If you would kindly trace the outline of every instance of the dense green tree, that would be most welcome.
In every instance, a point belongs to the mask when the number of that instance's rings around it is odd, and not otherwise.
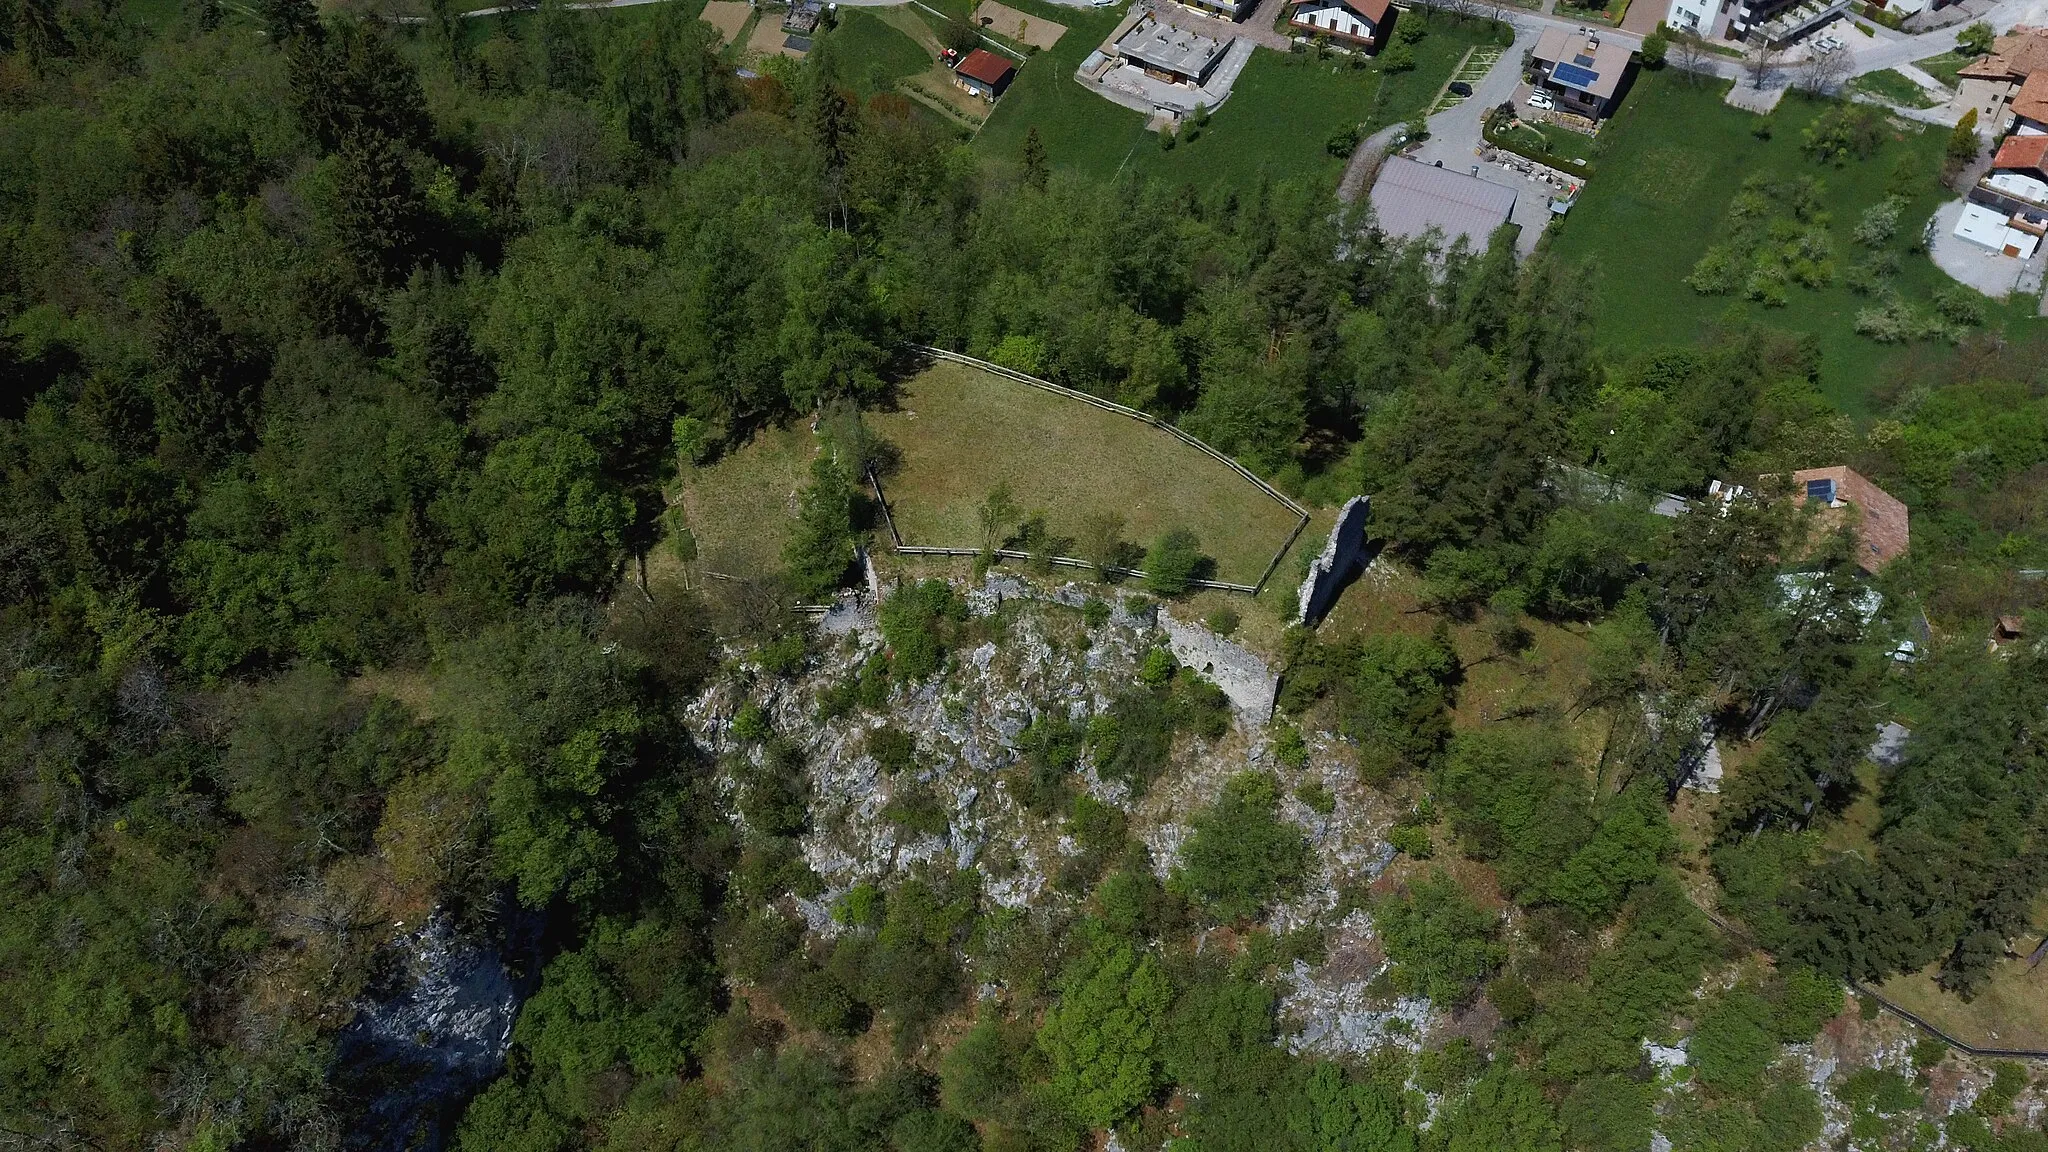
[[[1301,830],[1278,816],[1279,784],[1269,773],[1247,772],[1230,778],[1215,805],[1193,816],[1191,831],[1172,882],[1218,919],[1226,922],[1249,920],[1259,915],[1270,901],[1292,892],[1301,880],[1308,863],[1308,844]]]
[[[1453,1006],[1469,998],[1506,955],[1498,941],[1496,917],[1477,907],[1449,875],[1439,869],[1376,905],[1374,922],[1394,964],[1393,979],[1402,992]]]
[[[1152,1096],[1161,1081],[1159,1025],[1172,1000],[1172,988],[1154,957],[1112,937],[1098,937],[1070,964],[1060,981],[1060,997],[1038,1032],[1037,1043],[1052,1064],[1052,1087],[1077,1118],[1091,1127],[1103,1128],[1119,1121]]]

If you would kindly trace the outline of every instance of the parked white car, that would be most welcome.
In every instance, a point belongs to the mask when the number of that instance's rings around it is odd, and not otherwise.
[[[1549,94],[1541,91],[1536,91],[1531,93],[1526,102],[1529,107],[1542,110],[1554,110],[1555,105],[1553,100]]]

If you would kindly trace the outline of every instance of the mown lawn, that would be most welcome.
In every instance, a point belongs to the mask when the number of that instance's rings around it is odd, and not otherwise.
[[[1132,418],[961,365],[940,362],[901,386],[898,410],[869,414],[870,426],[902,451],[902,467],[882,483],[899,531],[908,545],[978,547],[978,507],[995,485],[1006,482],[1025,513],[1042,512],[1054,534],[1073,537],[1088,514],[1106,511],[1124,516],[1124,539],[1142,547],[1171,527],[1184,526],[1195,532],[1222,580],[1249,584],[1257,580],[1292,531],[1298,517],[1239,474],[1168,434]]]
[[[830,33],[842,76],[863,99],[880,92],[892,91],[905,79],[926,72],[933,66],[935,57],[903,31],[870,10],[855,8],[841,8],[838,14],[839,25]]]
[[[800,423],[786,428],[765,428],[744,446],[703,467],[686,468],[681,480],[680,504],[683,518],[696,540],[700,569],[737,577],[761,576],[780,569],[782,550],[795,522],[798,492],[808,481],[811,462],[817,451],[817,439]]]
[[[1032,55],[974,142],[977,150],[996,162],[1020,164],[1025,134],[1035,125],[1051,163],[1107,178],[1128,169],[1205,189],[1221,185],[1250,189],[1262,174],[1273,179],[1310,178],[1335,182],[1344,160],[1330,155],[1326,145],[1335,131],[1363,123],[1367,132],[1424,114],[1469,47],[1495,42],[1493,24],[1435,17],[1426,36],[1412,45],[1416,67],[1406,72],[1388,73],[1376,59],[1354,68],[1350,57],[1333,55],[1324,61],[1262,49],[1255,51],[1228,98],[1197,137],[1168,150],[1145,128],[1146,116],[1113,103],[1074,80],[1074,72],[1121,18],[1122,10],[1054,8],[1021,0],[1011,6],[1065,23],[1070,29],[1053,50]],[[1400,16],[1405,23],[1422,19],[1418,9]]]
[[[1139,145],[1158,146],[1145,131],[1146,116],[1106,100],[1074,80],[1074,72],[1123,17],[1122,8],[1092,9],[1056,8],[1029,0],[1005,0],[1013,8],[1067,25],[1068,31],[1053,49],[1030,55],[976,137],[974,149],[991,161],[1020,166],[1027,131],[1036,126],[1051,165],[1080,169],[1102,178],[1115,174]],[[967,0],[952,0],[932,6],[965,17],[970,6]]]
[[[1902,259],[1896,287],[1902,298],[1924,308],[1935,290],[1953,283],[1924,255],[1907,251],[1947,192],[1938,183],[1945,133],[1893,123],[1875,154],[1842,167],[1821,164],[1800,152],[1802,133],[1828,105],[1802,97],[1788,96],[1771,118],[1771,136],[1761,140],[1751,132],[1759,118],[1722,102],[1725,84],[1699,83],[1669,71],[1644,74],[1601,139],[1600,177],[1590,180],[1570,216],[1552,225],[1553,243],[1563,257],[1594,260],[1599,304],[1597,335],[1604,349],[1620,355],[1701,339],[1722,318],[1754,320],[1815,339],[1821,352],[1820,386],[1843,411],[1858,417],[1872,414],[1873,393],[1894,366],[1909,358],[1944,358],[1946,345],[1882,345],[1855,333],[1855,317],[1873,302],[1848,290],[1838,275],[1863,254],[1850,237],[1862,213],[1886,195],[1902,162],[1914,174],[1892,247]],[[1769,308],[1734,295],[1699,295],[1685,280],[1721,231],[1730,200],[1752,172],[1782,178],[1813,177],[1824,183],[1837,279],[1823,290],[1792,287],[1785,307]],[[1997,326],[2032,318],[2032,301],[1986,305],[1991,324]]]
[[[1919,109],[1933,107],[1938,103],[1919,85],[1895,69],[1886,69],[1857,77],[1849,83],[1850,88],[1904,107]]]
[[[1958,71],[1975,57],[1955,52],[1950,52],[1916,61],[1915,65],[1944,84],[1954,88],[1959,85]]]
[[[1318,63],[1307,54],[1282,54],[1263,49],[1255,51],[1228,98],[1198,137],[1165,151],[1155,139],[1131,158],[1136,171],[1205,189],[1222,184],[1251,189],[1262,175],[1274,180],[1309,178],[1335,184],[1348,156],[1333,156],[1326,146],[1334,133],[1362,124],[1366,133],[1423,115],[1471,47],[1494,42],[1491,25],[1438,18],[1412,47],[1416,68],[1402,72],[1386,72],[1377,59],[1355,68],[1356,57],[1334,55]],[[1401,23],[1416,22],[1420,9],[1401,14]]]
[[[1980,1047],[2048,1049],[2048,962],[2030,970],[2024,959],[2005,959],[1996,964],[1986,988],[1969,1003],[1940,989],[1935,980],[1938,964],[1920,972],[1897,976],[1877,986],[1883,995],[1967,1043]],[[2020,942],[2030,948],[2040,937],[2028,934]]]

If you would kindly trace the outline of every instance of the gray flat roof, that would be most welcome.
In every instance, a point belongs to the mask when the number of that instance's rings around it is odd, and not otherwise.
[[[1222,42],[1147,18],[1136,25],[1115,43],[1120,55],[1161,70],[1201,77],[1224,50]]]
[[[1475,248],[1483,248],[1492,232],[1508,221],[1517,197],[1516,190],[1452,169],[1434,167],[1406,157],[1388,158],[1369,194],[1379,228],[1390,234],[1411,239],[1420,237],[1434,226],[1447,245],[1464,236]]]

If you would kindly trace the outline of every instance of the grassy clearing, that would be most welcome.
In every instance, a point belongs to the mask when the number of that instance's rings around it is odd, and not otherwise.
[[[1553,125],[1525,121],[1492,137],[1498,143],[1514,147],[1524,153],[1547,158],[1561,168],[1569,169],[1571,164],[1566,162],[1590,163],[1595,155],[1595,139],[1584,134]]]
[[[1769,140],[1751,134],[1758,117],[1723,104],[1724,84],[1700,83],[1671,72],[1643,74],[1616,119],[1601,132],[1601,169],[1625,177],[1590,181],[1570,216],[1552,226],[1554,245],[1568,260],[1595,260],[1601,339],[1607,351],[1621,355],[1698,340],[1722,317],[1750,319],[1815,338],[1821,350],[1821,387],[1842,410],[1856,417],[1871,414],[1873,391],[1897,364],[1945,359],[1951,350],[1938,345],[1882,345],[1854,333],[1855,316],[1873,302],[1847,290],[1838,274],[1862,254],[1850,238],[1861,214],[1887,194],[1893,172],[1902,161],[1917,174],[1892,247],[1903,250],[1948,194],[1937,182],[1945,133],[1895,122],[1875,155],[1840,168],[1818,164],[1799,151],[1802,133],[1827,105],[1801,97],[1788,97],[1774,114]],[[1825,184],[1837,281],[1825,290],[1793,289],[1783,308],[1766,308],[1739,295],[1699,296],[1684,281],[1721,231],[1729,201],[1752,172],[1787,179],[1811,175]],[[1935,290],[1952,283],[1924,254],[1906,253],[1895,285],[1902,298],[1924,308]],[[1996,329],[2033,315],[2031,303],[1989,306],[1989,323]]]
[[[902,450],[902,468],[883,484],[905,543],[962,547],[979,546],[977,507],[997,483],[1006,483],[1025,512],[1043,512],[1054,533],[1071,537],[1087,514],[1106,510],[1125,517],[1125,539],[1141,544],[1178,525],[1195,531],[1224,581],[1255,582],[1295,526],[1294,515],[1241,476],[1166,433],[1124,416],[960,365],[941,362],[901,386],[899,410],[870,415],[872,427]]]
[[[1262,175],[1272,179],[1313,179],[1335,184],[1349,155],[1331,155],[1327,145],[1333,135],[1362,124],[1367,132],[1424,115],[1471,48],[1492,44],[1490,25],[1438,18],[1424,38],[1412,46],[1417,67],[1406,72],[1386,72],[1378,59],[1335,55],[1318,63],[1310,54],[1283,54],[1260,49],[1253,54],[1228,99],[1198,138],[1167,151],[1153,141],[1131,158],[1136,171],[1205,189],[1221,185],[1250,189]],[[1403,22],[1416,20],[1419,10],[1401,16]]]
[[[1942,83],[1950,87],[1957,87],[1960,82],[1958,71],[1976,57],[1953,52],[1948,52],[1920,60],[1915,62],[1915,66],[1926,72]]]
[[[976,139],[975,148],[995,161],[1019,164],[1026,133],[1035,126],[1051,163],[1107,178],[1128,169],[1205,189],[1221,185],[1249,189],[1262,174],[1273,179],[1309,178],[1335,182],[1345,161],[1328,153],[1327,142],[1339,130],[1363,123],[1368,131],[1424,115],[1469,48],[1494,45],[1492,25],[1437,16],[1423,39],[1412,46],[1417,67],[1406,72],[1387,73],[1376,59],[1337,56],[1318,62],[1308,56],[1256,50],[1224,103],[1198,138],[1166,150],[1145,127],[1147,117],[1113,103],[1074,80],[1074,72],[1121,18],[1120,9],[1053,9],[1027,0],[1010,5],[1032,15],[1065,23],[1070,29],[1052,50],[1032,54]],[[1403,14],[1404,23],[1421,19],[1420,9]]]
[[[1941,990],[1935,982],[1938,965],[1916,973],[1895,977],[1877,987],[1883,995],[1961,1040],[1979,1047],[2048,1049],[2048,962],[2030,971],[2023,958],[2000,961],[1984,991],[1969,1003]],[[2023,942],[2029,946],[2038,938],[2026,937]]]
[[[781,555],[796,515],[798,490],[808,481],[810,465],[817,448],[815,439],[802,425],[762,430],[747,444],[705,467],[685,469],[680,496],[684,516],[697,542],[699,566],[706,571],[744,577],[771,573],[781,567]]]
[[[1903,107],[1921,109],[1933,107],[1940,103],[1928,95],[1925,89],[1895,69],[1887,69],[1856,77],[1849,85],[1851,89]]]
[[[1557,16],[1574,20],[1587,20],[1618,26],[1624,18],[1631,0],[1600,0],[1582,5],[1573,0],[1568,0],[1558,6]]]
[[[1138,147],[1158,145],[1145,130],[1146,116],[1108,101],[1075,81],[1074,72],[1115,26],[1123,13],[1118,9],[1055,9],[1028,0],[1017,0],[1009,5],[1027,14],[1062,21],[1069,29],[1053,49],[1032,55],[1021,68],[975,140],[975,149],[988,159],[1020,166],[1024,141],[1030,128],[1036,126],[1051,165],[1083,170],[1103,178],[1117,172]],[[956,6],[965,17],[965,3],[933,5],[951,13]]]
[[[863,99],[878,93],[892,91],[905,80],[929,71],[934,66],[934,56],[902,30],[868,9],[841,9],[838,26],[830,33],[842,75]]]

